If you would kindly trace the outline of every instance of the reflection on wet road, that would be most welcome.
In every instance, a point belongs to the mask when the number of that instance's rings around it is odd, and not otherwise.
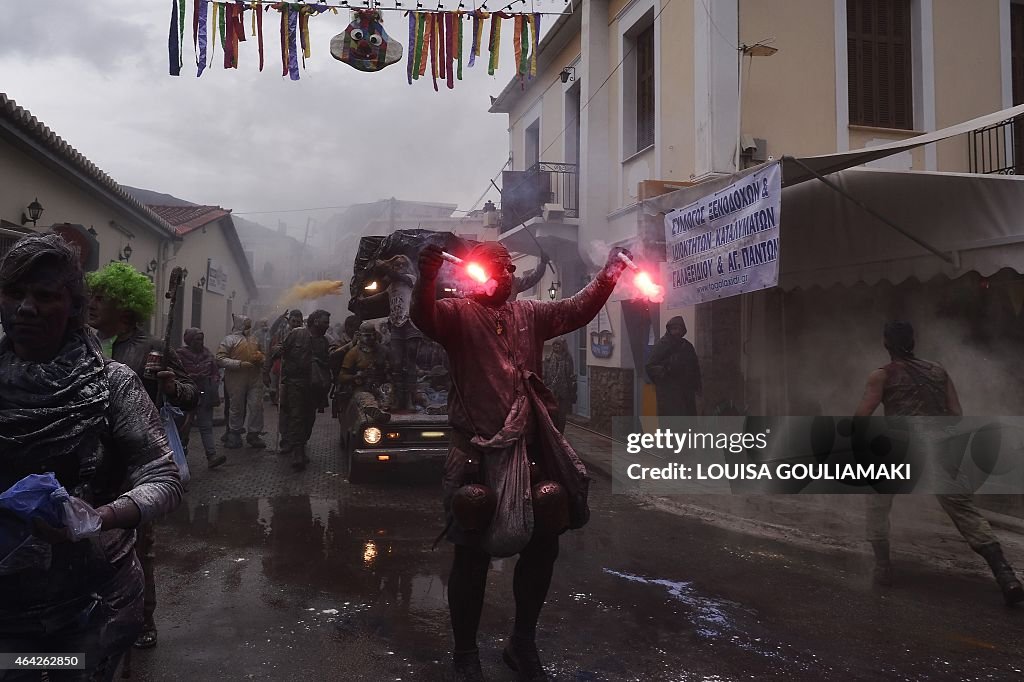
[[[541,620],[541,649],[552,673],[565,680],[697,680],[1010,679],[1022,673],[1021,613],[1000,609],[988,583],[949,575],[908,574],[909,587],[881,597],[870,591],[862,565],[732,533],[641,506],[629,498],[611,495],[607,483],[597,480],[592,495],[593,519],[584,531],[564,535],[550,600]],[[337,499],[290,494],[274,497],[199,500],[192,496],[160,530],[160,646],[134,655],[135,679],[228,679],[424,680],[442,678],[450,640],[445,593],[450,548],[430,549],[441,526],[435,487],[412,480],[345,488]],[[500,649],[512,623],[511,583],[513,560],[495,560],[479,639],[486,672],[494,681],[515,679],[500,661]]]

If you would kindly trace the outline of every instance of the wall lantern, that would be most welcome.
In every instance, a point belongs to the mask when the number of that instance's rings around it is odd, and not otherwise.
[[[133,250],[129,242],[122,249],[118,256],[118,259],[123,262],[129,261],[132,254]]]
[[[21,224],[24,225],[31,221],[34,227],[41,216],[44,210],[43,206],[38,201],[38,197],[26,207],[27,214],[23,211],[21,218]]]
[[[158,268],[158,262],[156,259],[152,259],[147,266],[146,275],[155,274]]]
[[[553,281],[550,286],[548,290],[549,298],[553,301],[556,297],[557,293],[560,288],[560,282]]]
[[[571,81],[575,81],[575,68],[571,66],[569,67],[563,68],[559,75],[560,79],[563,84]]]

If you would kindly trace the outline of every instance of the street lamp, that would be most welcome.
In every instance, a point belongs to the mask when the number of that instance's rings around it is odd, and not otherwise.
[[[549,297],[551,300],[555,300],[557,293],[560,288],[560,282],[553,281],[550,286],[548,290]]]
[[[43,206],[38,201],[38,197],[26,207],[27,215],[24,211],[21,217],[21,224],[24,225],[31,222],[35,228],[38,220],[41,216],[44,210]]]
[[[768,38],[752,45],[740,44],[738,51],[739,55],[738,64],[738,90],[737,113],[737,131],[735,157],[735,166],[737,173],[740,169],[740,162],[742,142],[742,67],[744,56],[755,57],[770,57],[778,52],[778,49],[767,44],[773,42],[775,38]]]

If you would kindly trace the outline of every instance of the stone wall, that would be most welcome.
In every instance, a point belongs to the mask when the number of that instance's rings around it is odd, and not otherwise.
[[[634,374],[632,369],[590,366],[590,407],[591,414],[589,427],[607,435],[611,435],[613,417],[629,417],[633,416]]]

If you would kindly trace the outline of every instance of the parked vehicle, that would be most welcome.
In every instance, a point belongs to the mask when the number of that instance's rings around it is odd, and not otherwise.
[[[475,243],[450,233],[421,230],[400,230],[390,235],[362,237],[354,263],[349,308],[362,322],[370,321],[378,328],[382,346],[361,384],[342,396],[338,416],[341,426],[342,469],[349,481],[355,484],[375,472],[389,472],[406,463],[428,461],[443,463],[449,449],[450,431],[447,418],[448,360],[442,347],[424,336],[409,320],[410,297],[418,274],[417,262],[419,250],[428,243],[435,243],[454,255],[465,254]],[[457,274],[446,265],[438,279],[438,298],[460,295]]]

